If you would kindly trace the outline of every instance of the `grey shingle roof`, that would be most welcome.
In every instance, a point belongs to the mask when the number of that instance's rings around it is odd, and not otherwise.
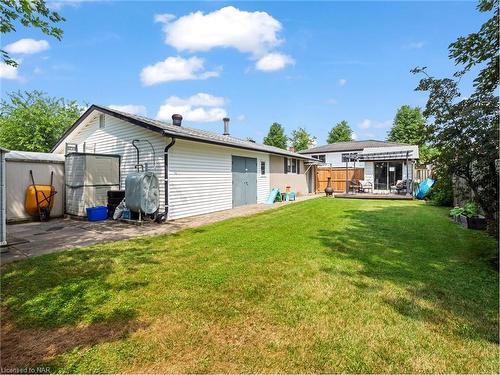
[[[328,144],[312,148],[305,150],[299,152],[302,154],[312,154],[332,152],[349,151],[356,151],[371,147],[384,147],[405,146],[409,146],[406,144],[392,142],[376,140],[364,140],[362,141],[338,142],[339,143]]]
[[[291,157],[305,159],[310,159],[310,157],[271,146],[251,142],[234,137],[182,126],[173,125],[169,123],[138,115],[135,115],[98,105],[92,105],[82,116],[62,137],[54,149],[58,146],[67,135],[86,117],[94,110],[97,110],[115,117],[117,117],[137,125],[145,127],[153,131],[159,132],[167,136],[183,139],[207,143],[217,144],[223,146],[240,148]]]

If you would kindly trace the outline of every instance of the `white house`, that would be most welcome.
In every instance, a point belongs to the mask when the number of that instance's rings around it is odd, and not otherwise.
[[[334,143],[320,146],[301,151],[301,154],[310,156],[324,163],[329,167],[338,168],[362,168],[364,176],[363,179],[371,184],[374,192],[382,193],[390,191],[390,187],[395,185],[398,180],[412,180],[414,175],[415,162],[419,157],[419,153],[418,146],[377,140],[366,140],[364,141],[355,141]]]
[[[208,213],[247,204],[264,203],[273,187],[284,189],[286,184],[299,194],[306,194],[315,190],[311,185],[313,170],[308,164],[312,161],[309,156],[229,136],[228,118],[223,135],[182,126],[182,116],[174,115],[172,124],[107,108],[93,104],[65,133],[53,149],[52,153],[65,154],[69,150],[91,153],[121,155],[120,169],[122,189],[127,175],[135,170],[136,160],[136,151],[132,144],[132,140],[140,140],[137,144],[140,149],[140,163],[147,165],[148,170],[155,172],[160,180],[160,211],[167,213],[168,219],[172,219]]]

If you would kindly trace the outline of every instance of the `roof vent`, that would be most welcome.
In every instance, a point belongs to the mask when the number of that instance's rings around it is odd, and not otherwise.
[[[177,126],[181,126],[182,124],[182,119],[183,119],[182,115],[178,114],[173,114],[172,117],[172,124]]]
[[[230,135],[229,130],[229,124],[230,118],[226,117],[224,118],[223,119],[224,127],[224,131],[223,135],[229,136]]]

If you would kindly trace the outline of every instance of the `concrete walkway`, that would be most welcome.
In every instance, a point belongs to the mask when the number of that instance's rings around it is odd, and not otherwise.
[[[163,224],[149,223],[140,226],[112,220],[93,222],[74,220],[66,218],[53,219],[48,222],[33,222],[18,224],[7,225],[7,235],[8,245],[1,248],[0,262],[3,264],[18,260],[64,250],[70,248],[145,236],[174,233],[184,229],[196,227],[224,220],[229,218],[246,216],[287,205],[296,202],[283,202],[271,205],[261,204],[249,205],[203,215],[174,220]],[[298,202],[319,197],[321,195],[309,195],[296,198]]]

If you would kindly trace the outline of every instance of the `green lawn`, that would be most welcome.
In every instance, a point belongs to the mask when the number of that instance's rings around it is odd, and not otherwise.
[[[447,218],[447,210],[417,202],[395,201],[341,200],[321,198],[290,205],[250,217],[234,219],[168,236],[117,242],[53,254],[12,264],[2,273],[2,367],[42,364],[57,372],[203,372],[377,373],[456,372],[481,373],[498,372],[498,274],[490,262],[499,244],[484,233],[462,229]]]

